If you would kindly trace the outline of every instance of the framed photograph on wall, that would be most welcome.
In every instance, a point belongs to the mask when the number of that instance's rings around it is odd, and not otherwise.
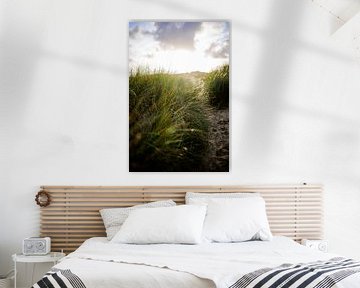
[[[230,38],[230,23],[226,21],[145,21],[129,21],[129,28],[129,172],[229,172],[229,120]]]

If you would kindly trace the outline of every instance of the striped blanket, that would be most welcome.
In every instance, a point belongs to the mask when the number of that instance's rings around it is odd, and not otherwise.
[[[349,276],[360,272],[360,262],[351,259],[339,258],[334,258],[327,261],[320,261],[302,264],[284,264],[275,268],[264,268],[250,273],[243,276],[228,288],[327,288],[336,287],[337,283]],[[45,275],[42,279],[32,286],[32,288],[86,288],[82,280],[68,269],[63,270],[54,268]]]
[[[78,276],[74,274],[68,269],[64,270],[58,269],[53,268],[52,270],[47,273],[44,277],[31,287],[34,288],[86,288],[82,281]]]
[[[312,288],[329,288],[333,287],[340,281],[353,274],[360,272],[360,263],[351,259],[339,258],[334,258],[327,261],[320,261],[302,264],[285,264],[275,268],[269,268],[261,269],[245,275],[228,288]]]

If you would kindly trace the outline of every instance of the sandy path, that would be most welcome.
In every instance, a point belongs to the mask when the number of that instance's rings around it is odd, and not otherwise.
[[[205,165],[209,165],[208,166],[209,171],[216,172],[225,172],[229,171],[229,109],[218,110],[214,109],[211,114],[209,114],[210,127],[209,132],[209,147],[208,151],[209,155]]]
[[[209,145],[207,154],[204,159],[202,165],[203,167],[202,171],[217,172],[229,172],[229,109],[218,110],[214,108],[208,112],[209,125],[210,123],[209,132]],[[199,93],[202,93],[203,87],[203,78],[205,73],[193,72],[189,73],[179,74],[185,79],[191,82],[193,86],[199,90]]]

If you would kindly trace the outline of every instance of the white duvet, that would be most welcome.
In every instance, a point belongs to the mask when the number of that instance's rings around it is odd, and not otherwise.
[[[285,263],[305,263],[320,260],[326,260],[338,256],[312,250],[297,243],[285,237],[274,237],[273,241],[255,241],[239,243],[208,243],[197,245],[174,245],[170,244],[148,245],[113,244],[109,242],[104,238],[92,238],[86,241],[77,250],[66,257],[54,267],[61,269],[69,269],[81,278],[87,288],[99,287],[144,288],[175,288],[186,287],[201,288],[210,287],[227,288],[243,275],[265,267],[275,267]],[[334,287],[360,288],[360,272],[342,280]]]

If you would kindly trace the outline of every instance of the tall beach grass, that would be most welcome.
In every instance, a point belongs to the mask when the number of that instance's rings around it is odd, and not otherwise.
[[[209,125],[206,114],[208,108],[206,102],[199,99],[198,92],[190,81],[181,76],[160,71],[151,71],[144,69],[139,69],[130,72],[129,79],[129,133],[130,171],[200,171],[203,157],[206,152]]]
[[[225,109],[229,107],[229,66],[230,65],[226,64],[212,71],[205,77],[204,82],[204,90],[210,104],[214,107],[218,109]]]

